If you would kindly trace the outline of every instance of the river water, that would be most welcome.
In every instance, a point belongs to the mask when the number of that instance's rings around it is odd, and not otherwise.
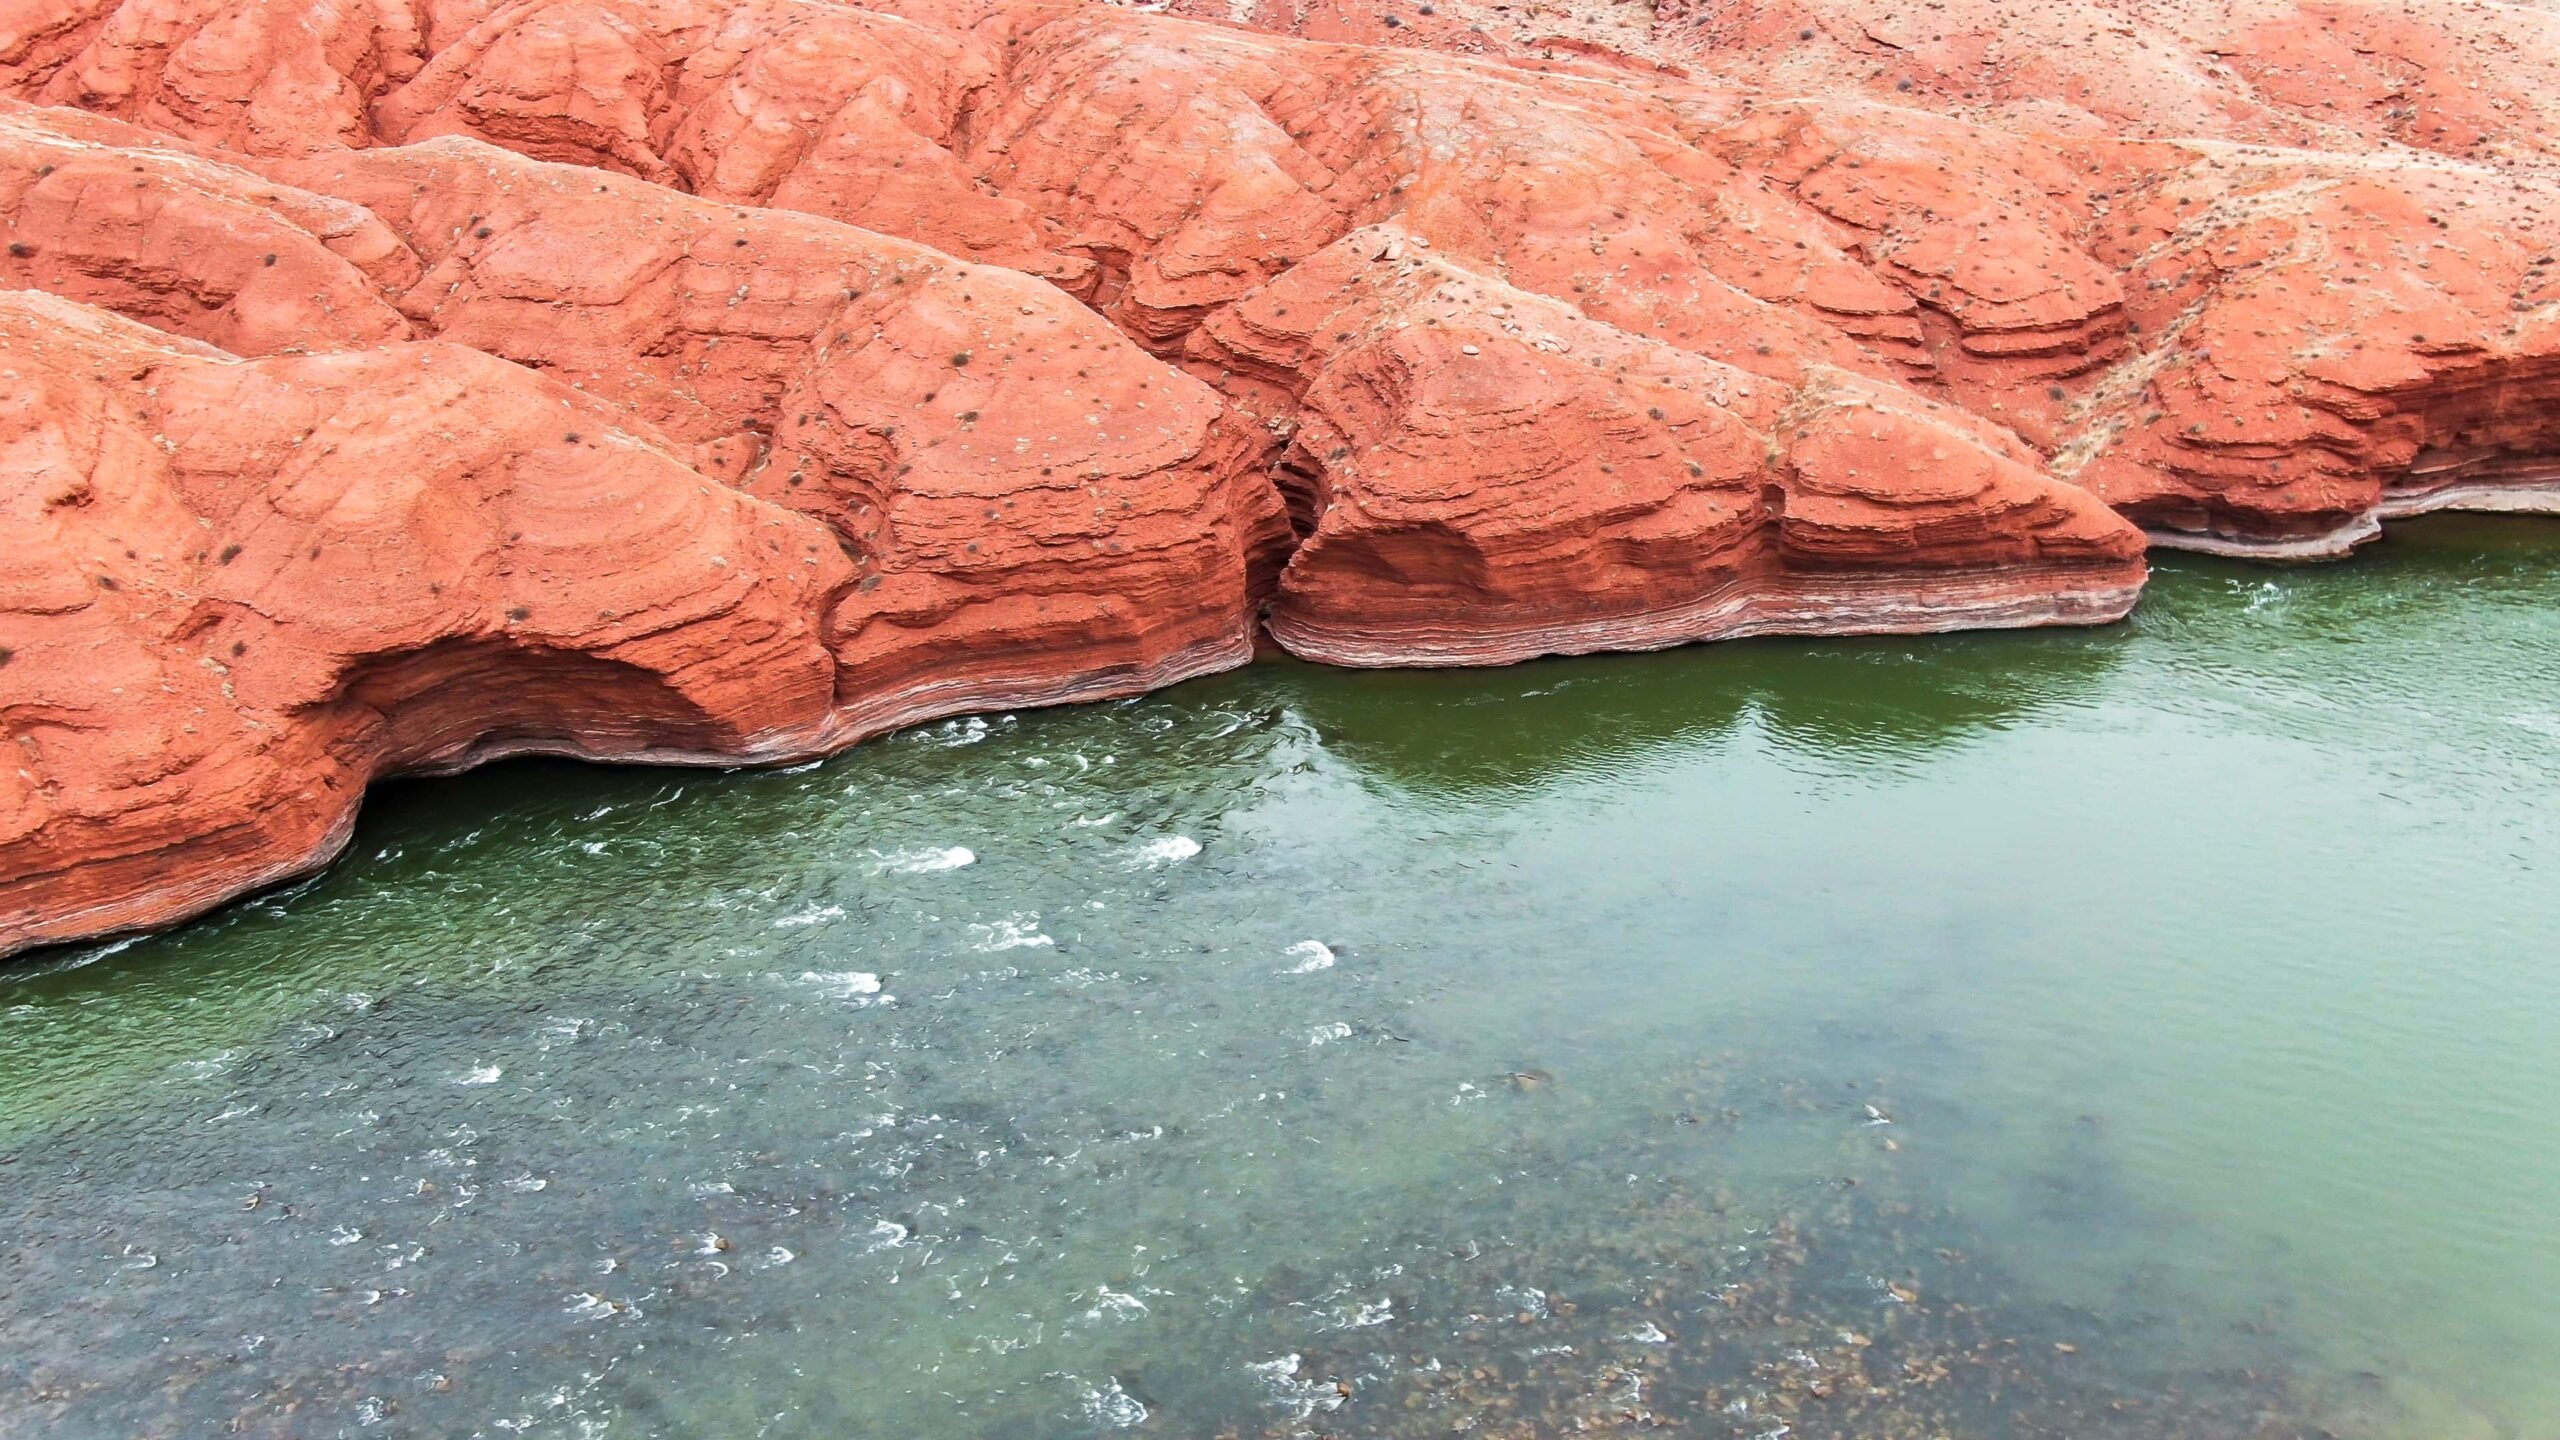
[[[2438,519],[2337,566],[2288,572],[2168,556],[2135,620],[2104,631],[1734,644],[1471,673],[1349,673],[1274,663],[1125,704],[940,723],[798,771],[720,774],[522,764],[379,792],[346,861],[314,881],[144,942],[40,957],[0,973],[0,1425],[8,1436],[312,1435],[972,1437],[1633,1434],[1907,1440],[2560,1438],[2560,532],[2531,523]]]

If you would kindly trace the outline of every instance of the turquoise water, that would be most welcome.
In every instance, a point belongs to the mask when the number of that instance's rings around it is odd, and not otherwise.
[[[2560,531],[2530,523],[2434,519],[2340,566],[2285,572],[2171,557],[2134,621],[2105,631],[1719,646],[1468,673],[1353,674],[1275,663],[1125,704],[937,724],[795,772],[707,774],[523,764],[379,793],[345,862],[316,880],[165,936],[0,973],[0,1433],[61,1435],[1170,1436],[1667,1433],[1714,1437],[2560,1439],[2560,741]]]

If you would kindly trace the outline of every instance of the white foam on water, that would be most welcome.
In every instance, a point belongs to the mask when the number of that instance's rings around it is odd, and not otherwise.
[[[1150,841],[1136,852],[1132,862],[1138,865],[1154,868],[1182,862],[1199,854],[1202,848],[1199,842],[1185,835],[1175,834]]]
[[[1038,929],[1039,917],[1035,914],[1018,913],[1005,920],[986,924],[971,924],[968,928],[977,938],[973,948],[990,953],[1019,948],[1054,946],[1055,940]]]
[[[965,867],[975,863],[978,857],[968,847],[953,846],[942,848],[926,848],[893,852],[884,856],[874,873],[897,874],[917,874],[938,873]]]
[[[1332,968],[1336,962],[1336,953],[1322,941],[1304,940],[1288,946],[1284,954],[1298,962],[1282,973],[1293,974],[1305,974]]]
[[[460,1086],[483,1086],[496,1082],[503,1073],[502,1067],[494,1064],[479,1066],[451,1078],[451,1083]]]
[[[626,1306],[593,1292],[586,1292],[565,1297],[564,1310],[572,1318],[582,1320],[598,1320],[624,1313]]]
[[[1111,1429],[1133,1429],[1148,1419],[1149,1411],[1145,1405],[1127,1393],[1116,1378],[1111,1378],[1101,1388],[1087,1386],[1084,1399],[1085,1414],[1094,1422]]]
[[[1311,1049],[1350,1038],[1354,1032],[1352,1027],[1344,1022],[1334,1022],[1311,1028],[1308,1044]]]
[[[876,995],[882,990],[882,982],[876,973],[856,971],[824,972],[806,971],[797,976],[799,982],[819,989],[836,998],[851,1000],[859,997]]]
[[[1651,1322],[1647,1322],[1623,1338],[1636,1343],[1657,1346],[1667,1344],[1670,1338],[1667,1333]]]
[[[65,969],[77,969],[112,956],[141,943],[148,936],[134,935],[111,941],[78,953],[76,957]]]
[[[1337,1318],[1337,1328],[1354,1329],[1369,1328],[1389,1322],[1394,1319],[1392,1297],[1372,1302],[1362,1302]]]
[[[845,915],[842,907],[834,905],[824,905],[778,918],[772,922],[773,928],[794,928],[818,925]]]
[[[1302,1357],[1292,1352],[1270,1361],[1249,1364],[1244,1368],[1259,1379],[1269,1402],[1302,1422],[1319,1410],[1330,1411],[1340,1408],[1344,1399],[1335,1386],[1306,1378],[1301,1373]]]
[[[503,1188],[514,1193],[537,1193],[547,1188],[548,1180],[533,1176],[529,1171],[501,1182]]]
[[[1106,1316],[1126,1321],[1149,1313],[1149,1306],[1135,1295],[1115,1291],[1106,1286],[1097,1287],[1095,1304],[1085,1312],[1085,1319],[1098,1321]]]
[[[1496,1289],[1496,1296],[1506,1307],[1508,1313],[1542,1319],[1550,1313],[1547,1296],[1542,1290],[1532,1287],[1521,1287],[1505,1284]]]
[[[869,1233],[870,1241],[863,1253],[874,1253],[881,1250],[899,1248],[909,1243],[909,1230],[902,1224],[885,1220],[877,1221]]]

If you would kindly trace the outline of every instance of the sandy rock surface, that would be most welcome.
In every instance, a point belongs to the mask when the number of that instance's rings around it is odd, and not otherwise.
[[[2560,8],[2441,0],[1973,0],[1339,4],[1339,0],[881,0],[0,0],[0,661],[0,950],[168,922],[328,859],[370,778],[524,751],[729,764],[819,753],[931,716],[1126,694],[1248,661],[1259,636],[1334,664],[1475,664],[1734,636],[2106,622],[2136,603],[2148,543],[2283,560],[2333,557],[2427,508],[2560,509]]]

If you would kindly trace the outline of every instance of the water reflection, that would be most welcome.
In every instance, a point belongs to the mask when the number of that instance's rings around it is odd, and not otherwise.
[[[2552,552],[2485,531],[2412,526],[2374,563],[2282,573],[2179,560],[2133,625],[2102,633],[1723,647],[1469,675],[1355,675],[1273,666],[1120,706],[936,725],[794,773],[670,774],[526,763],[377,796],[347,863],[305,885],[84,965],[65,955],[0,980],[0,1427],[63,1435],[253,1434],[1551,1435],[1660,1428],[1697,1436],[2441,1439],[2464,1429],[2551,1440],[2560,1254],[2536,1221],[2560,1195],[2560,1152],[2531,1120],[2560,1102],[2560,981],[2542,961],[2560,906],[2531,876],[2556,846],[2550,742],[2527,722],[2560,677]]]
[[[1823,641],[1743,641],[1650,654],[1560,658],[1492,672],[1396,672],[1372,676],[1293,665],[1286,683],[1325,744],[1372,775],[1415,791],[1456,795],[1554,786],[1591,773],[1637,773],[1666,752],[1724,739],[1743,729],[1762,727],[1776,742],[1833,762],[1905,765],[2046,710],[2082,702],[2103,682],[2125,640],[2118,632],[2098,631],[1861,638]]]

